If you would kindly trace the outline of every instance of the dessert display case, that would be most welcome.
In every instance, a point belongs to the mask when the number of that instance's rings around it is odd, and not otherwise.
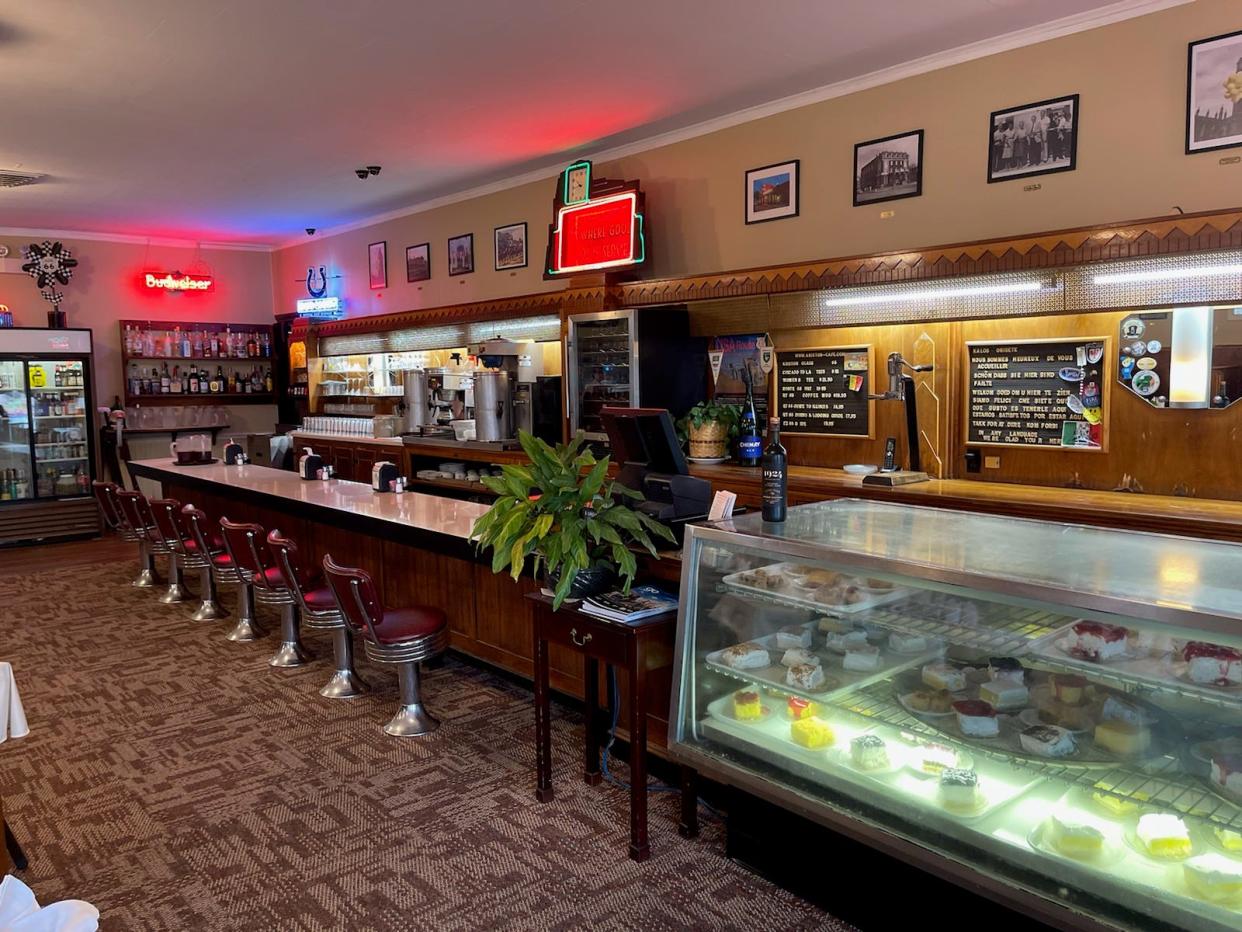
[[[1051,923],[1071,927],[1242,929],[1242,545],[855,500],[839,500],[791,508],[785,524],[764,524],[757,513],[687,530],[669,747],[677,761]]]

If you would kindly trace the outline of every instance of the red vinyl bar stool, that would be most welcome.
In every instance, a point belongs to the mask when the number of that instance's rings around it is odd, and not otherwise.
[[[173,499],[154,499],[147,502],[153,523],[150,535],[157,552],[168,555],[168,572],[169,584],[165,593],[158,600],[166,605],[180,603],[193,596],[184,585],[183,570],[183,552],[182,528],[178,518],[182,503]]]
[[[139,546],[140,563],[142,568],[133,585],[142,588],[154,587],[160,582],[156,573],[154,557],[162,551],[153,543],[151,535],[154,529],[152,516],[145,496],[141,492],[118,489],[116,496],[119,506],[118,511],[135,535]]]
[[[402,706],[383,729],[389,736],[408,737],[430,734],[441,724],[426,710],[421,701],[419,662],[442,654],[448,646],[447,618],[441,610],[426,606],[385,611],[369,574],[362,570],[340,566],[329,555],[324,558],[323,565],[326,577],[346,622],[362,636],[367,658],[375,662],[397,665]]]
[[[260,525],[252,523],[234,523],[223,517],[220,522],[228,552],[242,574],[249,574],[251,589],[255,602],[279,609],[281,614],[281,644],[269,662],[272,667],[289,668],[301,666],[313,659],[313,654],[305,648],[300,638],[298,605],[279,568],[274,562],[266,545],[266,532]]]
[[[189,537],[186,545],[187,551],[193,554],[195,562],[203,559],[207,568],[203,575],[202,598],[199,611],[194,614],[196,619],[202,615],[203,620],[228,617],[228,612],[218,603],[218,585],[243,586],[242,594],[239,598],[239,611],[243,616],[249,611],[250,624],[253,619],[253,602],[245,593],[242,579],[225,548],[222,536],[214,529],[206,513],[192,505],[186,505],[182,510],[182,518]]]
[[[218,534],[212,534],[201,544],[186,512],[195,512],[194,506],[187,506],[172,515],[176,525],[180,530],[181,545],[177,555],[184,571],[198,572],[200,581],[200,604],[190,617],[195,621],[207,621],[225,618],[228,614],[218,602],[216,579],[213,571],[212,558],[223,553],[223,542]]]
[[[119,499],[120,490],[116,484],[95,480],[93,484],[96,500],[107,521],[109,515],[115,520],[114,527],[121,539],[138,544],[139,549],[140,571],[131,584],[136,587],[146,588],[155,586],[159,582],[154,565],[154,559],[147,548],[144,535],[134,528],[124,510]]]
[[[331,588],[326,585],[322,576],[314,577],[301,562],[298,548],[295,542],[275,529],[268,533],[269,548],[300,610],[303,624],[313,629],[330,631],[332,635],[335,671],[328,683],[319,690],[321,696],[332,699],[348,699],[363,695],[368,688],[355,669],[353,635],[342,614]]]

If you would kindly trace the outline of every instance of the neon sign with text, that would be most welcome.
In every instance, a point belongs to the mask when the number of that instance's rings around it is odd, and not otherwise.
[[[158,291],[183,292],[214,292],[214,278],[209,275],[200,275],[184,273],[177,271],[159,271],[144,273],[143,282],[147,289]]]

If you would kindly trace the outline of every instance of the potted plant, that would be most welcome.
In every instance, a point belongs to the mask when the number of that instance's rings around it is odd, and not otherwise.
[[[631,546],[637,545],[657,557],[653,536],[673,543],[675,539],[667,527],[623,501],[643,499],[641,494],[607,478],[610,457],[597,458],[585,445],[581,432],[571,443],[552,446],[524,431],[519,433],[519,441],[530,460],[529,465],[503,465],[502,476],[483,478],[484,484],[499,496],[488,511],[475,522],[470,536],[483,548],[493,549],[492,570],[498,573],[507,568],[516,581],[531,557],[535,576],[544,570],[554,597],[553,608],[559,608],[568,597],[581,598],[609,589],[619,574],[628,593],[638,566]]]
[[[728,456],[730,441],[736,437],[740,420],[740,410],[736,405],[718,403],[712,399],[698,403],[690,409],[680,423],[683,433],[688,440],[689,456],[693,459],[722,459]]]

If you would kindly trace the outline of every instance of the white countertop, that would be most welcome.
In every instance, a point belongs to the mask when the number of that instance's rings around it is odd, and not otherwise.
[[[294,472],[256,465],[231,466],[220,463],[204,466],[177,466],[165,458],[132,461],[133,465],[152,469],[173,476],[181,476],[335,510],[456,537],[467,539],[474,522],[489,509],[487,505],[414,492],[397,493],[376,493],[366,484],[343,480],[303,480]]]
[[[399,447],[403,447],[403,441],[402,437],[388,438],[378,438],[340,434],[308,432],[297,430],[290,432],[290,436],[295,438],[295,445],[301,453],[300,446],[303,442],[311,446],[317,440],[329,442],[354,442]]]

